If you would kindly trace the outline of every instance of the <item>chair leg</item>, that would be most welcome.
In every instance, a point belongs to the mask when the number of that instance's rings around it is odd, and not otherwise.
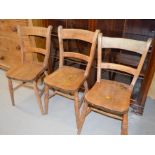
[[[14,97],[14,93],[12,81],[11,79],[8,79],[9,93],[10,91],[11,101],[13,106],[15,106]]]
[[[123,115],[123,118],[121,128],[121,135],[127,135],[128,133],[128,113],[127,113]]]
[[[79,105],[79,101],[78,92],[75,92],[74,95],[74,103],[75,101],[74,106],[75,111],[76,119],[77,130],[79,130],[80,125],[79,127],[80,123],[80,114]]]
[[[88,84],[86,80],[84,83],[85,92],[84,90],[83,102],[82,100],[83,103],[84,101],[84,105],[82,111],[81,116],[78,117],[80,117],[79,128],[77,134],[80,134],[81,132],[82,127],[85,119],[85,114],[87,110],[88,107],[87,104],[86,102],[85,104],[84,97],[88,90]]]
[[[33,84],[34,90],[37,100],[41,113],[44,114],[44,112],[42,104],[41,97],[39,93],[39,90],[37,86],[37,81],[34,81]]]
[[[49,95],[49,89],[47,85],[45,83],[45,90],[44,94],[45,94],[44,100],[45,108],[45,114],[48,114],[48,109]]]
[[[81,112],[80,121],[78,132],[77,134],[80,134],[84,123],[86,117],[91,111],[92,110],[88,107],[88,103],[84,100],[84,104]]]
[[[86,80],[84,83],[84,86],[85,90],[84,95],[88,90],[88,84]]]

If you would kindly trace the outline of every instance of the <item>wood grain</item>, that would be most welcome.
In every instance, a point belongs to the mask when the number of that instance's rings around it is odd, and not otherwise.
[[[90,69],[92,65],[93,60],[96,48],[97,38],[99,31],[97,30],[94,32],[86,30],[78,29],[65,29],[61,26],[59,26],[58,29],[59,50],[60,58],[59,64],[59,68],[53,73],[47,76],[44,80],[46,86],[45,99],[45,105],[46,113],[48,113],[48,104],[50,95],[49,94],[49,90],[50,88],[55,90],[53,94],[51,96],[58,94],[62,95],[65,97],[70,98],[74,97],[74,105],[76,120],[77,129],[79,130],[80,126],[80,107],[82,102],[80,101],[79,96],[79,90],[83,85],[85,89],[85,93],[88,89],[88,87],[86,81],[89,74]],[[90,42],[91,43],[91,47],[89,56],[86,56],[85,54],[72,51],[65,51],[64,46],[64,40],[66,40],[67,39],[78,40],[82,40],[86,42]],[[85,70],[76,68],[69,66],[64,65],[64,59],[65,57],[74,58],[82,60],[84,60],[88,63]],[[62,93],[58,93],[58,91],[60,92]]]
[[[17,25],[26,26],[28,26],[29,25],[31,20],[22,19],[24,20],[16,19],[12,20],[8,19],[1,19],[0,22],[0,68],[7,70],[11,67],[17,66],[21,64],[21,52],[19,48],[19,39],[17,33]],[[32,57],[29,57],[29,60],[32,60]]]
[[[48,61],[50,53],[51,35],[52,26],[47,27],[49,28],[36,27],[30,26],[32,27],[24,27],[18,26],[17,29],[18,34],[20,42],[21,51],[21,55],[23,64],[20,65],[15,67],[11,67],[6,73],[6,75],[8,79],[9,88],[11,97],[12,104],[15,105],[14,100],[14,91],[15,89],[13,87],[12,80],[22,81],[22,83],[31,82],[33,82],[33,86],[34,90],[37,100],[38,106],[39,104],[40,111],[43,115],[44,111],[42,106],[41,97],[44,89],[43,87],[43,90],[39,90],[38,85],[37,87],[38,81],[41,78],[44,73],[46,77],[46,74],[48,66]],[[25,57],[26,59],[25,54],[27,53],[31,53],[32,52],[37,53],[41,53],[45,55],[43,63],[33,62],[26,62]],[[41,36],[45,38],[46,42],[45,49],[34,47],[34,43],[30,37],[31,36]],[[29,46],[25,46],[24,42],[25,40],[30,42],[29,45]],[[23,85],[20,85],[15,88],[20,88],[18,87]],[[32,47],[30,47],[31,44]]]
[[[105,37],[100,34],[98,36],[98,52],[97,81],[93,87],[87,92],[85,96],[85,100],[82,112],[80,119],[80,125],[78,133],[80,133],[86,116],[87,116],[88,111],[92,111],[99,112],[107,116],[118,119],[122,116],[122,121],[121,134],[128,134],[128,111],[130,103],[131,96],[133,88],[142,68],[147,53],[150,47],[152,41],[153,40],[149,39],[145,42],[143,40],[143,42],[135,40],[120,38]],[[134,68],[123,65],[112,63],[102,62],[102,49],[105,48],[112,48],[128,50],[128,51],[135,52],[141,54],[141,57],[137,68]],[[117,70],[125,72],[132,74],[134,76],[132,81],[129,85],[119,82],[116,81],[106,80],[101,79],[101,71],[102,69],[106,69]],[[89,110],[87,109],[90,108]]]

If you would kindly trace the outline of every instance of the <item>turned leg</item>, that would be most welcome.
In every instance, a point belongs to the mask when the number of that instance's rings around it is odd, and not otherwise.
[[[123,118],[121,128],[121,135],[127,135],[128,133],[128,113],[127,113],[123,115]]]
[[[37,102],[39,106],[41,113],[44,114],[43,105],[42,107],[41,97],[39,93],[39,90],[37,86],[37,81],[34,81],[33,84],[34,90],[37,100]]]
[[[45,108],[45,114],[49,113],[48,112],[48,108],[49,96],[49,89],[47,85],[45,83],[45,90],[44,94],[45,94],[44,100]]]
[[[8,79],[9,93],[10,91],[11,101],[13,106],[15,106],[14,97],[14,93],[12,81],[11,79]]]

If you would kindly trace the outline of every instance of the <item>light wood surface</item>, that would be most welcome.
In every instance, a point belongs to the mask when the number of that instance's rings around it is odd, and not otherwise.
[[[6,75],[8,79],[9,87],[11,98],[12,104],[15,105],[14,98],[14,91],[15,89],[13,87],[12,80],[22,81],[24,83],[29,82],[33,82],[33,86],[34,90],[41,113],[43,114],[44,112],[41,100],[41,96],[43,92],[43,90],[39,90],[38,86],[37,85],[39,78],[41,78],[44,73],[46,77],[46,74],[48,66],[48,61],[50,53],[51,35],[52,26],[47,27],[49,28],[40,27],[36,27],[30,26],[32,27],[23,27],[19,26],[17,27],[18,29],[17,30],[20,42],[21,52],[21,56],[23,64],[19,65],[20,66],[11,67],[6,73]],[[45,55],[43,63],[39,63],[35,61],[33,62],[29,62],[26,60],[26,56],[24,56],[28,53],[41,53]],[[46,41],[45,49],[37,48],[34,43],[31,37],[34,36],[44,37]],[[15,88],[19,88],[18,86]]]
[[[85,95],[87,102],[102,109],[110,112],[114,112],[118,114],[123,114],[127,112],[129,107],[130,101],[131,91],[129,85],[128,85],[114,81],[106,80],[101,80],[100,82],[96,82],[92,89]]]
[[[47,65],[50,53],[50,45],[51,39],[50,34],[51,36],[51,31],[52,27],[50,26],[49,25],[48,29],[43,27],[38,27],[33,26],[29,27],[18,27],[18,32],[20,43],[22,55],[22,61],[23,63],[27,61],[26,58],[26,54],[30,52],[36,53],[40,53],[46,56],[44,58],[43,65],[45,67],[47,67]],[[45,50],[44,48],[36,47],[36,44],[35,46],[31,37],[42,37],[46,39],[45,46]]]
[[[59,69],[57,70],[53,73],[49,75],[44,79],[45,85],[45,97],[44,102],[45,100],[45,105],[46,113],[48,113],[48,107],[49,97],[56,95],[54,94],[59,94],[64,96],[65,97],[69,98],[74,99],[74,108],[75,112],[77,129],[81,128],[80,127],[79,116],[80,118],[80,110],[81,104],[83,101],[83,97],[81,101],[80,102],[79,95],[79,90],[81,86],[84,86],[85,92],[86,93],[88,89],[87,81],[86,81],[89,74],[90,68],[91,68],[95,52],[97,40],[97,36],[99,32],[97,29],[95,32],[79,29],[63,29],[61,25],[58,28],[58,32],[59,46],[60,54]],[[91,44],[91,48],[89,52],[90,54],[87,56],[81,53],[76,53],[73,51],[65,51],[63,45],[63,41],[66,39],[75,39],[82,40],[86,42],[90,42]],[[64,63],[64,59],[65,57],[74,58],[86,61],[87,63],[86,70],[84,70],[76,68],[69,66],[65,66]],[[49,91],[50,88],[54,90],[54,93],[50,96]],[[58,91],[60,92],[62,93],[58,93]]]
[[[79,129],[78,133],[80,133],[84,122],[87,115],[92,111],[98,112],[105,115],[116,119],[120,119],[122,122],[121,130],[121,134],[128,134],[128,111],[130,103],[130,100],[133,88],[139,75],[141,70],[148,51],[151,44],[151,39],[149,39],[146,42],[142,41],[132,40],[130,39],[106,37],[102,36],[102,34],[99,34],[98,39],[98,56],[97,77],[97,81],[93,87],[86,93],[84,105],[81,113]],[[137,68],[133,68],[128,66],[117,64],[112,63],[102,62],[102,48],[113,48],[127,50],[133,52],[135,52],[141,54],[141,57],[138,65]],[[101,77],[101,71],[102,69],[107,70],[105,69],[117,70],[125,72],[133,75],[133,79],[131,83],[132,84],[125,84],[120,82],[108,80],[103,80]]]
[[[100,65],[102,69],[108,69],[117,70],[128,73],[134,75],[136,74],[136,69],[135,69],[131,67],[118,64],[108,63],[101,63],[101,65]]]
[[[88,62],[89,58],[90,57],[79,53],[71,52],[65,52],[64,55],[64,57],[70,57],[80,59],[85,61]]]
[[[31,20],[21,19],[0,19],[0,68],[6,70],[7,70],[12,67],[20,65],[22,63],[21,60],[21,53],[19,43],[19,39],[17,33],[17,25],[24,26],[28,26],[32,25],[32,21]],[[31,55],[29,58],[29,61],[33,60],[32,59]]]
[[[83,83],[85,79],[84,74],[84,70],[76,68],[74,68],[69,66],[66,66],[62,67],[57,70],[53,73],[48,76],[44,79],[44,82],[50,86],[50,87],[64,91],[66,91],[72,93],[75,91],[77,91],[79,88]]]
[[[115,38],[107,37],[103,36],[102,41],[103,48],[111,48],[120,49],[127,50],[133,52],[140,53],[138,54],[143,54],[144,51],[146,47],[146,42],[144,41],[135,40],[131,39],[121,38]]]
[[[6,76],[14,80],[18,80],[28,82],[32,82],[30,81],[34,80],[43,73],[45,69],[42,64],[38,64],[32,63],[29,64],[25,63],[27,64],[22,64],[19,66],[14,67],[10,69],[6,72]]]
[[[94,32],[88,31],[89,30],[76,29],[76,32],[75,29],[67,29],[63,28],[62,32],[61,30],[61,35],[62,37],[60,38],[65,39],[76,39],[86,41],[92,43],[93,43],[94,39],[93,41],[94,36]],[[59,31],[61,28],[62,27],[59,27]]]

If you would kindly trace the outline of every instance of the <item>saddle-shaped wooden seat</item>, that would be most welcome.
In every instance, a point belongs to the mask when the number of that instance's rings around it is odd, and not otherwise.
[[[129,103],[130,105],[131,90],[129,86],[125,84],[113,81],[107,80],[101,80],[100,82],[96,82],[92,89],[85,95],[85,98],[88,103],[90,103],[95,106],[108,112],[112,112],[118,114],[123,114],[127,112],[128,111]]]
[[[43,73],[45,69],[42,65],[43,64],[35,64],[31,63],[29,64],[22,64],[19,66],[14,67],[9,70],[6,75],[7,77],[12,79],[14,80],[18,80],[28,82],[30,82],[34,80],[40,76],[40,74],[42,74]]]
[[[68,66],[63,66],[65,67],[62,67],[57,70],[53,73],[48,76],[44,79],[45,83],[57,90],[68,91],[66,92],[72,93],[79,89],[79,88],[83,83],[85,79],[84,72],[84,70]]]

